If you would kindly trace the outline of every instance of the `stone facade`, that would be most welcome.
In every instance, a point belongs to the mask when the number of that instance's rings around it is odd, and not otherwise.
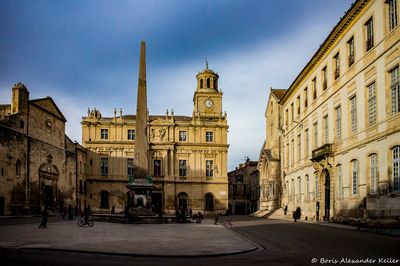
[[[257,168],[257,161],[250,161],[250,159],[246,159],[245,163],[240,164],[236,169],[228,173],[229,187],[229,210],[231,214],[240,214],[240,215],[253,213],[259,209],[259,174]]]
[[[11,105],[0,105],[0,166],[1,170],[0,187],[0,215],[11,215],[25,213],[38,213],[41,206],[46,205],[53,210],[65,204],[75,204],[76,200],[75,194],[76,182],[76,145],[65,134],[65,124],[66,120],[53,100],[49,97],[38,99],[30,100],[28,91],[24,84],[18,83],[13,87]]]
[[[300,206],[302,211],[302,219],[319,220],[333,220],[343,222],[367,223],[371,224],[384,222],[397,223],[396,219],[400,216],[400,98],[399,75],[400,53],[399,1],[391,0],[387,1],[359,0],[353,4],[329,35],[313,57],[296,78],[280,101],[282,113],[280,113],[283,136],[281,146],[281,171],[283,187],[282,204],[288,206],[289,213]]]
[[[281,163],[280,150],[282,138],[282,131],[280,121],[281,106],[279,101],[287,90],[277,89],[273,89],[271,88],[265,114],[266,122],[266,139],[261,150],[257,168],[259,170],[260,180],[260,210],[270,212],[280,207],[280,203],[282,191],[281,174],[280,167]]]
[[[197,87],[193,96],[194,107],[192,116],[178,116],[167,110],[166,115],[149,115],[147,123],[148,145],[148,172],[155,186],[161,190],[159,195],[153,195],[152,201],[160,203],[165,213],[173,214],[178,209],[183,206],[192,208],[193,212],[214,213],[225,213],[228,207],[228,196],[227,157],[228,153],[227,134],[228,127],[226,113],[222,112],[222,93],[218,88],[218,74],[207,68],[196,75]],[[89,110],[87,115],[82,120],[82,142],[87,151],[87,159],[86,202],[94,212],[109,212],[114,205],[116,212],[122,212],[124,208],[128,204],[127,189],[128,180],[132,181],[136,178],[135,171],[139,167],[135,162],[136,115],[123,115],[121,111],[114,110],[114,117],[102,117],[100,111],[95,109]]]

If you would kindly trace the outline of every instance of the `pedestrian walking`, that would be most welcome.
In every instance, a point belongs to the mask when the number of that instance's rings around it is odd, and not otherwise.
[[[89,219],[89,217],[91,213],[90,205],[89,204],[87,208],[85,208],[84,217],[85,224],[87,224]]]
[[[159,223],[163,223],[163,212],[161,208],[159,211],[159,215],[158,220],[159,218]]]
[[[124,213],[124,224],[125,224],[127,220],[129,224],[130,222],[131,224],[131,222],[129,214],[129,206],[127,206],[129,205],[125,206]]]
[[[217,213],[215,213],[215,218],[214,225],[217,225],[219,220],[219,217]]]
[[[47,227],[48,211],[46,206],[44,206],[42,212],[42,218],[41,222],[39,226],[39,228],[43,229],[47,228]]]
[[[301,217],[301,207],[300,209],[299,205],[293,213],[293,218],[295,223],[298,219],[299,221]]]
[[[73,220],[73,209],[71,205],[69,205],[68,208],[68,220]]]
[[[61,209],[61,215],[63,220],[65,220],[66,212],[65,213],[65,209],[63,206]]]

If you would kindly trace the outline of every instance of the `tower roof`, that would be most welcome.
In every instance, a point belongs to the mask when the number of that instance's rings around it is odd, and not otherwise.
[[[198,77],[200,75],[206,75],[208,74],[218,77],[220,76],[215,72],[212,70],[208,68],[208,62],[206,59],[206,68],[197,74],[196,77]]]
[[[24,84],[21,82],[18,83],[13,85],[15,86],[12,88],[26,90],[27,92],[27,89],[25,85],[26,84]]]
[[[280,100],[283,97],[287,90],[285,89],[271,89],[271,94],[272,94],[278,99],[276,100]]]

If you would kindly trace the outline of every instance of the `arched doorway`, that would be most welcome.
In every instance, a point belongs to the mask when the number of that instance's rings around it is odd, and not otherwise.
[[[205,211],[210,211],[208,212],[214,211],[214,197],[212,193],[207,193],[204,198],[205,200]]]
[[[100,208],[104,209],[108,209],[109,207],[109,193],[106,191],[104,190],[100,192]]]
[[[324,192],[325,197],[324,198],[324,220],[329,220],[330,214],[331,197],[330,194],[331,194],[330,175],[328,171],[328,170],[325,169],[323,172],[324,180],[325,180],[324,187],[325,188]]]
[[[39,171],[40,205],[44,205],[51,209],[55,206],[57,206],[56,202],[57,198],[57,183],[59,176],[59,171],[56,165],[53,164],[53,157],[49,154],[47,157],[47,162],[42,164],[39,168]]]
[[[183,207],[183,209],[187,209],[188,205],[188,194],[184,192],[182,192],[178,194],[178,208],[180,211]]]

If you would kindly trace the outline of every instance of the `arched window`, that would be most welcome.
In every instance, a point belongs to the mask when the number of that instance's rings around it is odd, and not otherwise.
[[[161,176],[161,160],[157,159],[153,161],[153,169],[154,167],[153,175],[154,177],[158,177]]]
[[[299,175],[298,180],[298,199],[299,203],[301,201],[301,197],[302,189],[301,177]]]
[[[188,194],[184,192],[182,192],[178,194],[178,205],[179,209],[183,209],[181,208],[187,209],[188,205]]]
[[[211,193],[207,193],[205,196],[205,211],[214,211],[214,197]]]
[[[100,194],[100,208],[107,209],[109,208],[109,193],[106,191],[101,191]]]
[[[337,166],[337,171],[338,187],[338,197],[341,198],[343,197],[343,182],[342,165],[340,164],[338,165]]]
[[[295,190],[294,179],[291,179],[290,194],[291,197],[290,198],[291,201],[294,201],[295,194]]]
[[[200,88],[203,88],[203,79],[200,79]]]
[[[216,89],[217,91],[218,87],[218,80],[217,79],[213,79],[214,85],[214,89]]]
[[[399,146],[392,148],[392,165],[393,181],[393,185],[394,191],[400,191],[400,146]]]
[[[19,177],[21,176],[21,163],[19,159],[16,161],[16,176]]]
[[[316,172],[314,173],[315,183],[314,196],[315,200],[319,200],[319,187],[318,176],[318,172]]]
[[[369,159],[370,167],[370,193],[372,194],[376,194],[377,192],[378,174],[378,169],[377,154],[371,154]]]
[[[285,185],[286,197],[289,198],[289,181],[286,181]]]
[[[210,78],[207,78],[206,82],[207,84],[207,88],[210,88]]]
[[[358,193],[358,161],[356,160],[351,161],[351,170],[352,182],[352,194],[355,195]]]

